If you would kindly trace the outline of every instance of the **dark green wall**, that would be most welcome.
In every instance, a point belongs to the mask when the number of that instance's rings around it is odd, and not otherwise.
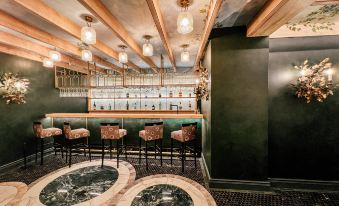
[[[6,105],[4,101],[0,98],[0,165],[2,165],[16,160],[22,157],[22,145],[25,140],[27,142],[29,154],[34,152],[34,144],[32,130],[32,122],[38,120],[42,119],[45,113],[62,112],[85,112],[87,109],[86,99],[82,98],[59,98],[58,90],[54,89],[54,70],[42,67],[41,63],[1,53],[0,56],[0,73],[7,72],[18,73],[21,77],[28,78],[30,82],[29,92],[27,96],[27,103],[22,105]],[[45,118],[44,123],[45,126],[50,126],[50,121]]]
[[[295,82],[297,73],[292,69],[293,64],[300,65],[305,59],[317,63],[328,56],[334,64],[334,68],[338,71],[334,75],[334,82],[339,82],[339,36],[328,36],[326,37],[292,38],[274,39],[270,39],[269,73],[269,177],[284,178],[326,180],[339,180],[339,95],[338,90],[323,103],[313,102],[308,104],[304,101],[296,98],[289,84]]]
[[[267,138],[268,111],[267,100],[268,96],[267,87],[267,70],[269,50],[268,45],[268,38],[246,38],[246,33],[245,29],[241,28],[240,29],[228,30],[219,37],[215,35],[211,42],[211,137],[211,177],[219,179],[267,180]]]

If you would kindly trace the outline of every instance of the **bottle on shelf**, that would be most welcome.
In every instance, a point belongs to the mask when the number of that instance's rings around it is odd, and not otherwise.
[[[193,109],[192,108],[191,102],[189,100],[189,110]]]
[[[171,99],[173,97],[173,93],[174,92],[170,91],[169,96]]]
[[[134,106],[134,110],[138,109],[137,108],[137,103],[135,101]]]
[[[129,93],[127,91],[126,98],[129,98]]]
[[[94,100],[93,109],[94,110],[96,110],[96,104]]]
[[[159,105],[159,110],[161,110],[162,109],[162,105],[160,100]]]
[[[102,104],[100,107],[101,110],[104,110],[104,106]]]
[[[112,110],[111,104],[109,104],[108,109],[111,110]]]
[[[180,89],[179,93],[179,97],[182,97],[182,91]]]
[[[153,104],[152,106],[152,110],[155,110],[155,105]]]
[[[163,97],[162,96],[160,92],[159,93],[159,98]]]
[[[191,97],[191,93],[189,93],[189,97]]]
[[[179,110],[182,110],[182,104],[183,103],[179,102]]]
[[[126,106],[126,110],[129,110],[129,104],[127,100]]]

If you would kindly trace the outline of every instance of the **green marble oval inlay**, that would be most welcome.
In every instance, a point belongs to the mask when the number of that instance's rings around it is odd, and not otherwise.
[[[193,206],[193,202],[191,198],[187,192],[180,188],[176,186],[167,184],[158,184],[160,185],[155,185],[147,188],[141,191],[134,199],[132,203],[132,206],[148,206],[152,205],[157,206]]]
[[[107,166],[102,167],[100,166],[88,166],[90,167],[81,168],[65,174],[57,178],[48,184],[41,192],[39,197],[41,202],[46,205],[53,206],[59,206],[72,205],[86,201],[87,201],[100,195],[110,188],[115,183],[118,178],[118,172],[115,168]]]

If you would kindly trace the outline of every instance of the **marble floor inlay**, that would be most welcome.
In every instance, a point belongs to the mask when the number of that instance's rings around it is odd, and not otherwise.
[[[134,199],[132,203],[132,206],[147,206],[151,205],[172,206],[193,206],[193,202],[190,196],[182,189],[173,185],[163,184],[158,184],[160,185],[155,185],[147,188],[141,191]]]
[[[62,206],[67,205],[87,206],[104,205],[110,202],[110,199],[113,197],[129,184],[135,180],[135,171],[132,165],[124,161],[119,161],[119,168],[117,168],[116,160],[109,160],[105,161],[105,166],[101,168],[101,160],[95,160],[91,162],[84,162],[72,165],[71,169],[67,167],[62,168],[43,177],[30,184],[29,189],[22,199],[19,205],[26,206],[37,206],[41,205]]]
[[[96,166],[91,166],[79,169],[68,173],[57,178],[51,182],[44,188],[40,194],[40,200],[43,204],[48,205],[60,206],[65,205],[72,205],[89,200],[100,195],[110,188],[114,184],[118,178],[118,172],[115,168],[108,166],[104,166],[102,169],[100,165]]]
[[[15,205],[17,205],[20,201],[22,197],[27,190],[27,188],[28,188],[26,184],[21,182],[4,182],[0,183],[0,206]]]

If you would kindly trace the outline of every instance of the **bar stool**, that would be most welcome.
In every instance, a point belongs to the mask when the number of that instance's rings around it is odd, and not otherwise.
[[[103,167],[104,161],[104,148],[105,150],[104,140],[109,140],[110,145],[109,146],[110,155],[110,159],[112,159],[112,140],[116,140],[117,160],[117,166],[119,169],[119,164],[120,144],[120,139],[124,139],[124,138],[127,134],[127,130],[119,128],[119,123],[101,123],[100,129],[101,133],[102,147],[102,162],[101,167]],[[127,147],[126,140],[123,141],[125,152],[125,157],[127,160]]]
[[[36,144],[35,161],[37,162],[38,144],[38,139],[40,139],[40,146],[41,160],[40,165],[43,165],[44,147],[44,140],[45,138],[57,136],[62,135],[62,130],[58,128],[50,127],[52,128],[45,128],[44,130],[42,123],[40,122],[33,122],[33,131],[36,138]],[[56,144],[53,144],[53,146],[56,146]]]
[[[78,145],[78,148],[83,148],[84,150],[84,154],[86,157],[86,149],[90,150],[89,151],[89,157],[91,162],[91,148],[89,142],[88,144],[88,139],[90,135],[90,131],[84,128],[81,128],[72,130],[70,124],[71,123],[65,122],[64,123],[63,127],[65,136],[67,141],[67,144],[69,152],[69,167],[71,167],[72,156],[72,152],[73,142],[75,142],[77,140],[82,139],[87,142],[85,142],[76,144],[77,147]],[[67,161],[67,150],[66,152],[66,163]]]
[[[155,158],[156,160],[157,150],[160,154],[160,158],[161,164],[162,167],[162,148],[163,128],[163,122],[158,122],[156,123],[145,123],[144,130],[139,131],[139,138],[140,136],[139,143],[139,165],[141,162],[141,152],[142,148],[141,147],[142,143],[141,140],[143,139],[145,142],[145,150],[146,164],[146,168],[148,171],[148,142],[154,141],[154,150]],[[157,143],[158,139],[160,142],[160,148],[158,145],[157,147]]]
[[[171,132],[171,164],[172,166],[173,152],[173,140],[177,140],[177,141],[181,142],[181,150],[182,168],[182,172],[184,172],[184,164],[186,157],[186,150],[192,151],[192,149],[188,147],[187,149],[186,147],[186,143],[194,141],[194,146],[193,151],[194,155],[195,167],[197,166],[196,161],[197,154],[196,147],[196,138],[197,122],[193,123],[182,124],[182,129],[180,130]]]

